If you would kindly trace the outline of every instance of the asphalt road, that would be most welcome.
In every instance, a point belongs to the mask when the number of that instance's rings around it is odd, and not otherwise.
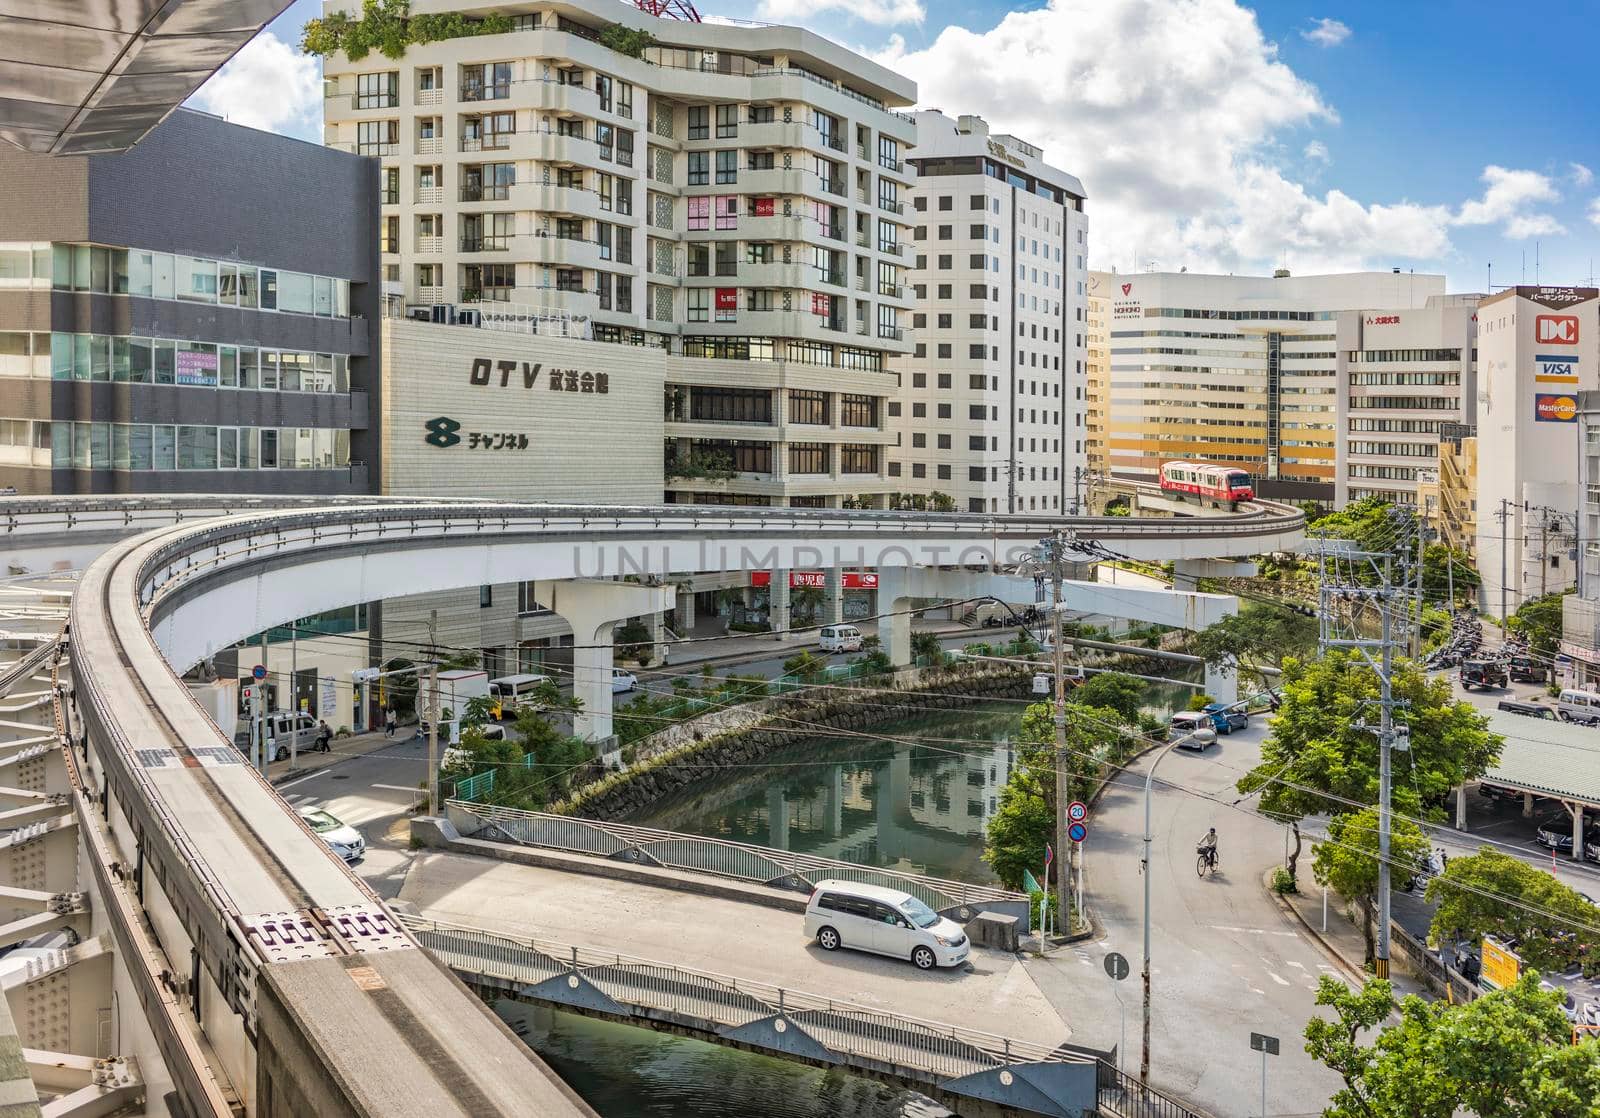
[[[1158,1088],[1185,1098],[1222,1117],[1260,1113],[1261,1055],[1248,1047],[1251,1031],[1280,1037],[1281,1056],[1269,1058],[1267,1115],[1317,1115],[1339,1081],[1304,1053],[1302,1031],[1311,1014],[1318,975],[1338,975],[1333,962],[1276,905],[1263,886],[1264,872],[1283,861],[1285,830],[1254,813],[1250,800],[1233,807],[1235,780],[1258,761],[1266,720],[1253,719],[1250,728],[1223,738],[1203,755],[1177,751],[1150,754],[1107,790],[1091,817],[1085,868],[1090,906],[1103,930],[1096,941],[1026,965],[1049,999],[1070,1014],[1078,1042],[1108,1048],[1122,1034],[1118,1000],[1127,1010],[1123,1069],[1138,1072],[1140,1043],[1143,883],[1139,870],[1144,820],[1143,783],[1148,764],[1163,756],[1152,800],[1152,1082]],[[1219,832],[1220,870],[1213,876],[1197,877],[1195,845],[1211,825]],[[1108,951],[1118,951],[1130,961],[1130,977],[1115,984],[1101,968]]]

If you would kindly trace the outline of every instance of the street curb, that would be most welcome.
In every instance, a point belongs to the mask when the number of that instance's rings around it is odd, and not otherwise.
[[[1370,976],[1361,965],[1353,963],[1341,952],[1332,945],[1319,929],[1312,926],[1294,905],[1272,889],[1270,883],[1273,875],[1279,867],[1273,866],[1264,872],[1262,880],[1263,888],[1279,908],[1293,917],[1306,933],[1321,949],[1325,955],[1334,961],[1345,974],[1359,985],[1364,984]]]
[[[1154,742],[1126,758],[1104,776],[1086,802],[1092,815],[1106,790],[1116,777],[1127,771],[1129,765],[1168,743]],[[1081,933],[1077,939],[1067,942],[1080,942],[1090,939],[1098,939],[1105,931],[1089,902],[1091,892],[1088,887],[1087,861],[1082,869],[1084,885],[1085,913],[1091,929],[1086,933]]]

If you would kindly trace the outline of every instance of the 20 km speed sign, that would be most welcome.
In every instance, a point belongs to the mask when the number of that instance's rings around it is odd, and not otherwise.
[[[1088,814],[1088,808],[1086,804],[1080,801],[1074,801],[1069,803],[1067,811],[1069,820],[1073,822],[1084,822]]]

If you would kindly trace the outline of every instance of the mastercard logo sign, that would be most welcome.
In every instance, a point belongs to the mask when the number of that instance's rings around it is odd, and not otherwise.
[[[1577,402],[1574,396],[1557,394],[1540,394],[1535,397],[1536,421],[1572,423],[1576,421],[1578,412]]]

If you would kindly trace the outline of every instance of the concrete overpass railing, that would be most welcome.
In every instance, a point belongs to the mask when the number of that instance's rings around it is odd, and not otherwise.
[[[480,839],[499,838],[526,845],[658,867],[694,872],[806,893],[820,880],[835,879],[889,887],[910,893],[944,915],[964,923],[980,912],[992,911],[1015,916],[1027,926],[1030,907],[1027,895],[1002,888],[893,871],[797,852],[639,826],[521,810],[452,799],[446,805],[451,822],[461,834]]]
[[[946,1023],[915,1020],[833,998],[746,979],[690,970],[668,963],[408,916],[401,918],[415,939],[482,993],[549,1003],[577,1012],[696,1034],[708,1039],[825,1066],[841,1066],[889,1080],[913,1084],[971,1115],[1038,1114],[1061,1118],[1198,1118],[1187,1107],[1140,1086],[1104,1060],[1064,1045],[1053,1048]]]

